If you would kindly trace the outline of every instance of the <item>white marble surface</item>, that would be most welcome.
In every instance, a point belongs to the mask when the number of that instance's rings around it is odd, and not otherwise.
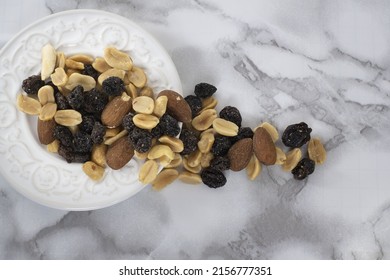
[[[324,140],[329,151],[327,163],[316,170],[307,181],[297,182],[277,167],[265,168],[260,178],[253,182],[246,180],[244,173],[229,173],[227,186],[217,190],[177,183],[158,193],[146,188],[134,197],[113,207],[89,212],[67,212],[49,209],[31,202],[15,192],[5,180],[0,177],[0,259],[234,259],[390,259],[390,188],[389,184],[390,128],[390,32],[390,6],[387,0],[325,1],[260,1],[256,0],[232,1],[200,0],[196,1],[88,0],[5,0],[0,11],[0,42],[1,46],[23,27],[44,15],[74,8],[96,8],[120,14],[133,20],[157,37],[173,58],[181,77],[185,93],[190,94],[195,84],[206,80],[218,87],[219,108],[233,104],[241,110],[245,125],[255,127],[260,121],[267,120],[281,128],[304,119],[313,129],[313,133]]]

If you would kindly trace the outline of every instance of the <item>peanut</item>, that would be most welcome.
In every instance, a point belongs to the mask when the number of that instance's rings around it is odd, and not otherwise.
[[[202,100],[202,110],[199,112],[201,113],[206,110],[209,109],[213,109],[217,106],[218,102],[215,98],[211,96],[211,97],[206,98]]]
[[[127,73],[129,81],[135,86],[135,87],[140,88],[144,87],[147,81],[146,75],[142,69],[138,67],[133,66],[131,70]],[[141,94],[142,96],[142,93]]]
[[[58,153],[59,148],[60,144],[60,141],[56,139],[57,140],[55,140],[47,145],[47,151],[53,153]]]
[[[152,182],[156,179],[158,171],[158,165],[156,161],[152,160],[147,160],[142,166],[140,169],[139,174],[139,181],[143,183],[144,184],[148,184]]]
[[[98,181],[102,179],[104,175],[104,168],[91,161],[88,161],[83,164],[82,168],[84,172],[87,176],[93,180]]]
[[[134,111],[138,113],[147,114],[152,114],[155,106],[154,104],[154,100],[152,98],[145,96],[140,96],[133,99],[132,104]]]
[[[178,178],[179,174],[177,170],[173,169],[164,169],[159,173],[154,181],[153,180],[152,186],[154,190],[160,190],[164,188],[168,185],[175,181]]]
[[[186,157],[184,157],[183,160],[183,166],[184,168],[192,173],[200,173],[200,172],[202,168],[200,164],[196,166],[190,166],[188,162],[188,158]]]
[[[173,160],[175,156],[174,152],[173,152],[169,146],[160,144],[152,147],[148,153],[148,159],[157,159],[163,156],[167,156],[170,160]]]
[[[210,166],[210,163],[211,161],[214,157],[213,153],[209,152],[205,154],[202,154],[201,161],[200,163],[202,168],[206,168]]]
[[[117,134],[116,135],[105,140],[104,143],[106,145],[111,145],[121,138],[127,135],[128,135],[128,131],[127,130],[123,130]]]
[[[290,171],[295,168],[302,156],[302,153],[300,149],[299,148],[295,148],[293,149],[287,153],[286,154],[286,159],[284,163],[282,165],[283,170],[288,171]]]
[[[68,81],[68,77],[64,69],[59,67],[55,69],[54,73],[50,75],[52,81],[54,85],[59,86],[64,86],[66,85]]]
[[[107,63],[104,58],[100,57],[97,57],[92,64],[92,67],[97,71],[101,73],[102,73],[112,68],[111,67],[111,66],[107,64]]]
[[[98,80],[98,84],[101,85],[103,84],[104,80],[105,80],[110,77],[118,77],[123,80],[126,73],[124,70],[113,68],[114,69],[109,69],[101,74],[99,75]]]
[[[137,89],[134,85],[130,83],[131,84],[126,85],[125,88],[126,93],[133,99],[135,99],[138,95]]]
[[[68,57],[65,61],[65,65],[67,68],[79,70],[83,70],[84,68],[84,64],[81,62],[76,61],[69,58]]]
[[[215,118],[213,122],[213,127],[216,132],[222,135],[227,136],[236,136],[238,133],[238,126],[234,123],[221,118]]]
[[[255,155],[252,155],[252,156],[246,168],[247,175],[250,180],[254,180],[261,172],[261,164]]]
[[[141,114],[137,114],[133,117],[133,121],[136,126],[143,129],[151,129],[155,127],[156,127],[159,122],[159,119],[156,117],[152,115]]]
[[[278,165],[282,165],[286,160],[286,154],[278,147],[276,147],[276,160],[275,164]]]
[[[74,61],[79,62],[80,62],[84,64],[92,64],[94,60],[93,57],[90,56],[85,54],[75,54],[77,55],[73,55],[68,58]]]
[[[128,54],[121,51],[120,51],[114,47],[106,47],[104,51],[104,58],[108,65],[112,66],[111,67],[119,69],[128,71],[132,69],[133,65],[133,63],[131,59]]]
[[[17,98],[17,106],[20,111],[30,115],[39,115],[42,107],[40,102],[32,98],[25,95],[19,94]]]
[[[53,118],[57,110],[57,104],[55,103],[46,103],[41,109],[40,116],[39,114],[39,119],[45,121],[49,120]]]
[[[199,150],[203,153],[207,153],[210,151],[215,140],[214,134],[210,132],[211,133],[202,133],[200,137],[201,137],[197,145]]]
[[[153,99],[154,98],[154,94],[153,89],[147,86],[146,86],[142,88],[140,92],[140,96],[147,96]],[[128,78],[128,75],[127,76]]]
[[[183,141],[178,138],[173,137],[164,135],[158,139],[160,143],[165,144],[169,146],[173,152],[178,153],[182,152],[184,148]]]
[[[47,85],[42,87],[38,90],[38,94],[37,94],[39,102],[40,102],[42,106],[48,103],[55,103],[54,90],[50,85]]]
[[[189,184],[198,184],[202,183],[202,180],[199,174],[192,173],[188,171],[184,171],[177,177],[183,182]]]
[[[169,168],[175,168],[181,165],[182,163],[182,159],[181,155],[176,153],[173,160],[166,166],[164,167]]]
[[[55,114],[54,118],[56,122],[57,123],[64,126],[75,126],[81,123],[82,121],[82,117],[80,113],[74,110],[70,109],[65,109],[67,110],[58,110]]]
[[[41,76],[41,80],[45,80],[50,77],[54,70],[56,65],[57,56],[56,51],[52,45],[51,44],[47,44],[42,48],[41,53],[42,57]]]
[[[107,145],[103,144],[99,144],[101,145],[95,145],[92,150],[91,156],[91,160],[95,163],[102,167],[106,167],[106,155],[105,157],[107,150]]]
[[[213,123],[213,121],[217,118],[217,114],[216,110],[212,109],[207,109],[201,113],[196,117],[192,120],[192,125],[196,130],[201,131],[208,129]]]
[[[69,90],[73,90],[76,86],[80,85],[83,87],[84,91],[88,91],[93,89],[96,85],[96,82],[94,78],[90,76],[77,73],[74,73],[69,76],[67,84],[66,83],[65,88]]]
[[[194,167],[200,165],[202,154],[199,150],[197,150],[188,155],[188,162],[189,166]]]
[[[161,118],[161,116],[165,114],[167,107],[168,100],[167,96],[159,96],[155,101],[155,105],[154,110],[153,112],[156,116]]]

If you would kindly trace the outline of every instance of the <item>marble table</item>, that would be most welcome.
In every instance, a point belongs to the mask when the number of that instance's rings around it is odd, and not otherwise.
[[[160,192],[156,192],[147,187],[135,196],[117,205],[105,209],[83,212],[69,212],[50,209],[27,200],[15,191],[4,179],[0,177],[0,259],[390,259],[390,174],[389,169],[390,147],[390,32],[390,6],[386,0],[370,1],[281,1],[222,1],[213,0],[175,1],[109,0],[105,1],[53,0],[3,0],[0,12],[0,46],[4,45],[17,31],[42,16],[70,9],[87,8],[106,10],[132,19],[155,36],[169,52],[180,74],[185,94],[191,94],[196,83],[206,81],[218,86],[218,110],[227,105],[234,105],[242,111],[244,125],[254,127],[262,121],[269,121],[281,129],[292,123],[306,121],[313,129],[313,133],[325,142],[329,158],[308,180],[297,181],[278,167],[264,167],[261,176],[252,182],[247,180],[245,172],[229,173],[227,186],[216,190],[177,182]]]

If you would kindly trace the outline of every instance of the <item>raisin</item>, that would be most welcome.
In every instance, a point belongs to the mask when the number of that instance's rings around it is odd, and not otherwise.
[[[193,152],[197,149],[198,138],[194,132],[187,129],[183,129],[180,135],[180,140],[182,140],[184,147],[183,151],[180,153],[183,155],[187,155]]]
[[[54,85],[52,81],[49,81],[44,84],[47,85],[48,85],[52,87],[54,91],[54,94],[58,93],[59,91],[58,87],[55,85]]]
[[[210,167],[216,169],[220,171],[224,171],[229,169],[230,167],[230,161],[228,157],[217,156],[213,158],[210,163]]]
[[[306,177],[314,172],[315,168],[315,162],[312,160],[308,158],[304,158],[302,159],[301,159],[295,168],[291,171],[294,176],[294,178],[298,180],[302,180],[306,178]]]
[[[128,113],[122,120],[122,124],[124,128],[125,129],[129,132],[130,132],[134,129],[135,125],[133,121],[134,114],[132,113]]]
[[[58,92],[56,92],[55,95],[55,100],[57,105],[57,109],[60,110],[70,109],[71,107],[67,99],[62,93]]]
[[[301,123],[289,125],[285,130],[283,133],[282,137],[282,141],[287,147],[296,148],[300,147],[306,143],[310,140],[310,134],[312,130],[313,129],[309,128],[307,124],[303,122],[301,122]]]
[[[54,130],[54,137],[58,140],[59,140],[62,145],[65,146],[69,147],[72,146],[73,140],[73,135],[71,131],[67,127],[59,125],[57,125]]]
[[[95,119],[94,116],[90,115],[83,115],[82,117],[82,121],[79,125],[79,129],[82,131],[87,132],[85,133],[91,134],[95,123]]]
[[[73,162],[80,163],[84,163],[90,160],[91,158],[91,154],[89,153],[75,153],[74,155]]]
[[[102,89],[107,95],[112,96],[116,96],[122,94],[122,93],[125,89],[125,86],[123,81],[118,77],[112,76],[103,81],[102,85]]]
[[[237,136],[231,137],[230,139],[232,144],[236,143],[238,141],[245,138],[253,138],[254,133],[253,130],[249,127],[240,127],[238,132]]]
[[[108,102],[109,100],[107,95],[101,91],[96,89],[91,90],[84,93],[84,110],[89,113],[96,113],[101,114],[101,113]]]
[[[69,105],[74,109],[76,110],[80,110],[83,107],[84,103],[84,91],[82,86],[80,84],[73,89],[67,97]]]
[[[160,124],[159,124],[151,130],[152,136],[155,138],[159,138],[164,135],[163,130]]]
[[[225,185],[227,181],[226,178],[222,172],[222,171],[209,167],[204,169],[203,169],[200,175],[201,175],[202,182],[206,185],[211,188],[217,188],[221,187]]]
[[[152,135],[149,131],[135,127],[129,135],[129,140],[133,143],[135,150],[141,153],[145,153],[145,152],[149,151],[152,145],[152,139],[153,139]]]
[[[81,74],[90,76],[94,78],[96,81],[100,75],[98,71],[93,68],[91,64],[84,64],[84,68],[81,73]]]
[[[173,137],[179,134],[180,130],[180,128],[177,120],[168,114],[164,114],[160,119],[159,121],[159,125],[161,126],[162,131],[164,135],[172,136]]]
[[[194,92],[197,97],[202,98],[206,98],[212,96],[217,90],[218,89],[214,86],[210,84],[206,83],[200,83],[196,85],[195,88]]]
[[[35,95],[38,93],[39,89],[45,85],[45,82],[41,80],[41,79],[40,75],[33,75],[27,78],[28,79],[23,80],[22,85],[22,89],[29,95]]]
[[[82,131],[79,131],[75,133],[73,141],[74,150],[77,152],[83,153],[87,153],[91,151],[92,149],[93,143],[90,135]]]
[[[221,110],[219,114],[220,118],[230,121],[234,123],[239,127],[241,127],[242,119],[241,115],[239,111],[236,107],[230,106],[226,106]]]
[[[68,163],[72,163],[73,162],[75,157],[75,153],[72,147],[63,145],[64,144],[60,144],[58,152],[59,155],[65,159]]]
[[[231,146],[231,143],[229,138],[225,136],[217,135],[215,138],[211,151],[214,155],[219,156],[223,156],[227,154]]]
[[[91,134],[91,139],[94,144],[100,144],[103,142],[105,133],[106,131],[105,127],[99,122],[97,120],[94,124]]]
[[[189,96],[185,97],[186,102],[188,103],[190,107],[192,112],[192,116],[193,118],[199,113],[202,108],[202,102],[200,98],[194,95],[187,95]]]

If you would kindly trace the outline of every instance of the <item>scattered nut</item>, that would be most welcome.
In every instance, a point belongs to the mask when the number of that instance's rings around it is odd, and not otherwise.
[[[148,152],[142,153],[139,152],[135,150],[134,153],[135,153],[134,156],[138,159],[143,160],[147,159]]]
[[[139,181],[144,184],[148,184],[152,182],[156,179],[158,172],[158,165],[156,161],[152,160],[147,160],[142,166],[140,169],[139,174]]]
[[[64,69],[65,67],[65,54],[62,52],[57,52],[56,66],[57,68],[61,68]]]
[[[185,183],[190,184],[198,184],[202,183],[202,180],[199,174],[192,173],[188,171],[183,171],[178,177],[178,179]]]
[[[210,132],[211,133],[202,133],[200,137],[201,137],[197,145],[201,153],[207,153],[210,151],[215,140],[214,134]]]
[[[66,83],[65,88],[69,90],[73,90],[76,86],[80,85],[83,87],[84,91],[89,91],[96,87],[96,82],[94,78],[90,76],[86,75],[83,75],[79,73],[74,73],[69,76],[67,84]]]
[[[107,145],[103,144],[99,144],[101,145],[95,145],[92,150],[91,156],[91,160],[95,163],[102,167],[106,167],[106,159]]]
[[[183,141],[178,138],[165,135],[158,139],[160,143],[165,144],[169,146],[173,152],[178,153],[182,152],[184,148]]]
[[[267,122],[263,122],[259,127],[261,127],[265,129],[269,134],[274,142],[276,142],[278,140],[279,136],[279,134],[277,130],[274,126]]]
[[[213,127],[217,133],[218,133],[225,136],[236,136],[238,133],[238,126],[234,123],[221,118],[215,118],[213,122]]]
[[[252,156],[246,168],[247,175],[249,179],[253,181],[261,172],[261,164],[255,155],[252,155]]]
[[[111,67],[119,69],[128,71],[132,69],[133,65],[133,63],[131,59],[128,54],[120,51],[114,47],[106,47],[104,51],[104,58],[108,65],[112,66]]]
[[[68,58],[74,61],[79,62],[80,62],[84,64],[92,64],[94,60],[93,57],[90,56],[85,54],[75,54],[77,55],[73,55]]]
[[[177,170],[169,168],[170,169],[165,169],[160,172],[157,176],[155,180],[152,182],[152,186],[154,190],[160,190],[164,188],[173,182],[178,178],[179,174]]]
[[[101,74],[99,75],[98,80],[98,84],[101,85],[103,84],[104,80],[105,80],[110,77],[118,77],[123,80],[126,73],[124,70],[119,70],[121,69],[112,68],[114,69],[109,69]]]
[[[127,164],[132,158],[134,154],[134,148],[132,144],[128,139],[128,137],[122,137],[113,144],[108,147],[106,154],[106,162],[109,167],[115,170],[117,170],[121,168]]]
[[[46,145],[50,144],[51,143],[55,140],[54,134],[54,130],[56,126],[56,124],[54,120],[52,119],[47,121],[43,121],[39,119],[38,118],[37,126],[37,130],[38,138],[41,144]]]
[[[172,159],[171,159],[167,156],[164,155],[162,156],[161,157],[157,159],[159,164],[163,167],[165,167],[169,165],[171,163]]]
[[[190,122],[192,119],[192,112],[190,107],[183,97],[181,95],[174,91],[170,90],[162,90],[158,95],[158,97],[162,96],[166,96],[168,98],[167,107],[167,112],[173,117],[179,121],[185,123]]]
[[[55,69],[57,57],[55,48],[50,44],[47,44],[42,48],[41,53],[42,57],[41,76],[41,80],[45,80],[50,77],[54,70]]]
[[[190,167],[194,167],[199,166],[201,161],[202,154],[197,148],[197,150],[188,155],[188,164]]]
[[[79,70],[83,70],[84,68],[84,64],[81,62],[75,61],[69,58],[68,57],[65,61],[65,64],[67,68]]]
[[[136,126],[143,129],[151,129],[155,127],[159,123],[159,119],[156,116],[143,114],[137,114],[133,117],[133,121]]]
[[[109,145],[108,146],[113,144],[118,140],[127,135],[128,135],[128,131],[127,130],[123,130],[116,135],[112,137],[105,140],[104,143],[105,145]]]
[[[54,90],[50,85],[47,85],[42,87],[38,90],[38,94],[37,94],[39,102],[40,102],[42,106],[48,103],[55,103]]]
[[[39,119],[45,121],[49,120],[53,118],[57,110],[57,104],[55,103],[46,103],[41,109],[41,111],[39,115]]]
[[[20,111],[30,115],[39,115],[41,110],[41,103],[35,99],[32,98],[25,95],[19,94],[17,98],[17,106]]]
[[[283,170],[288,171],[290,171],[295,168],[302,156],[302,153],[300,149],[299,148],[295,148],[290,151],[286,153],[286,159],[284,163],[282,165]]]
[[[133,99],[135,99],[138,95],[138,93],[136,88],[133,84],[129,83],[131,84],[126,85],[125,88],[127,94]]]
[[[169,146],[160,144],[152,147],[150,151],[148,153],[148,159],[157,159],[163,157],[161,156],[166,156],[171,160],[173,160],[175,156],[174,152],[173,152]]]
[[[244,169],[248,164],[250,160],[253,153],[253,146],[252,139],[250,138],[244,138],[235,143],[229,150],[228,153],[228,157],[230,161],[230,169],[234,171],[239,171]]]
[[[144,72],[141,68],[133,66],[131,70],[127,73],[129,81],[135,86],[138,88],[140,88],[144,87],[147,81],[147,80],[146,76]]]
[[[308,150],[309,158],[315,162],[315,164],[322,164],[325,162],[326,158],[326,151],[323,145],[320,140],[321,139],[315,138],[313,138],[309,141],[308,146]]]
[[[121,129],[120,127],[116,127],[114,128],[107,128],[105,133],[104,138],[108,139],[109,138],[116,136],[120,131],[121,133]]]
[[[168,97],[166,96],[160,96],[155,100],[155,104],[153,112],[157,117],[160,117],[165,114],[167,107]]]
[[[190,166],[188,162],[188,158],[186,157],[184,157],[183,160],[183,166],[184,168],[192,173],[200,173],[200,172],[202,168],[200,164],[195,166]]]
[[[59,148],[60,144],[60,141],[56,139],[52,142],[48,144],[47,145],[47,151],[51,153],[58,153]]]
[[[85,174],[90,178],[95,181],[98,181],[102,179],[104,175],[104,168],[91,161],[88,161],[83,164],[82,168]]]
[[[206,168],[210,166],[210,163],[211,161],[214,157],[213,153],[209,152],[205,154],[202,154],[201,161],[200,163],[202,168]]]
[[[276,160],[276,150],[275,145],[271,137],[268,132],[264,128],[260,127],[255,130],[253,138],[253,149],[254,153],[260,162],[266,165],[271,165],[275,164]]]
[[[138,113],[147,114],[152,114],[155,106],[154,105],[154,101],[152,98],[145,96],[141,96],[134,98],[132,102],[133,110]]]
[[[59,86],[64,86],[66,85],[68,81],[68,77],[64,69],[59,67],[55,69],[54,73],[50,75],[52,81],[54,85]]]
[[[276,147],[276,160],[275,164],[278,165],[283,165],[286,160],[286,154],[278,147]]]
[[[79,112],[72,109],[68,109],[64,110],[59,110],[55,113],[54,118],[56,122],[57,123],[64,126],[75,126],[81,123],[82,121],[82,117],[80,113]]]
[[[154,98],[154,94],[153,89],[147,86],[146,86],[142,88],[140,92],[140,96],[147,96],[153,99]]]
[[[111,66],[107,64],[107,63],[104,58],[100,57],[97,57],[93,63],[92,62],[92,67],[97,71],[101,73],[103,73],[112,68],[111,67]]]
[[[202,100],[202,110],[199,112],[201,113],[206,110],[209,109],[213,109],[217,106],[218,102],[214,97],[209,97]]]
[[[125,115],[130,112],[131,108],[131,97],[129,97],[124,91],[121,96],[117,96],[112,99],[105,107],[101,115],[101,119],[103,124],[110,128],[117,127],[121,125],[122,124],[122,120]]]
[[[181,155],[176,153],[173,160],[166,166],[164,167],[169,168],[175,168],[181,165],[182,163],[182,159]]]
[[[210,128],[213,123],[213,122],[217,117],[217,113],[215,109],[207,109],[201,113],[196,117],[192,120],[192,125],[195,129],[199,131],[203,131],[209,128]]]

